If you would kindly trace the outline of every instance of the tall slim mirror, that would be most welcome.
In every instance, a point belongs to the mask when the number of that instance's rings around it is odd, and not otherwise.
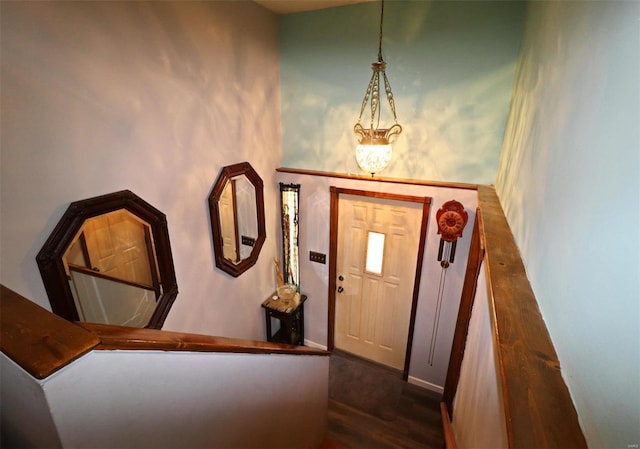
[[[300,285],[299,272],[299,200],[300,184],[288,184],[280,183],[281,211],[282,238],[283,252],[283,275],[285,283],[295,284],[299,290]]]
[[[208,199],[209,205],[216,266],[232,276],[237,277],[255,264],[266,237],[264,215],[263,182],[259,176],[247,161],[222,168],[215,182]]]
[[[135,327],[161,328],[171,306],[177,295],[177,288],[165,215],[129,191],[122,191],[72,203],[65,213],[36,258],[54,313],[70,320]]]

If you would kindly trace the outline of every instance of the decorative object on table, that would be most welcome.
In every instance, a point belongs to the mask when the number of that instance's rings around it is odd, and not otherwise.
[[[297,287],[293,284],[282,284],[277,287],[276,291],[278,298],[283,300],[288,301],[292,300],[297,293]]]
[[[273,261],[275,267],[275,271],[276,281],[277,287],[281,286],[285,284],[283,275],[280,269],[279,262],[274,256]]]
[[[378,60],[372,64],[373,74],[369,82],[362,104],[358,121],[354,127],[354,132],[358,137],[359,143],[356,148],[356,160],[362,170],[372,175],[384,169],[390,161],[392,154],[391,139],[402,132],[402,128],[397,120],[394,98],[385,70],[386,64],[383,59],[382,50],[383,23],[384,11],[384,0],[381,0],[381,7],[379,33]],[[379,128],[381,111],[380,98],[380,76],[383,80],[386,97],[395,123],[389,128]],[[363,113],[370,101],[370,119],[369,128],[364,128],[361,123]]]

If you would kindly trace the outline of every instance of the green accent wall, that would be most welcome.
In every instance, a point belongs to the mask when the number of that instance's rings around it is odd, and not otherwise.
[[[526,6],[525,2],[386,1],[384,15],[383,54],[396,104],[398,119],[404,130],[395,143],[392,162],[380,175],[393,177],[492,184],[495,178],[509,105],[516,61],[521,42]],[[371,63],[377,60],[380,2],[374,2],[280,16],[279,23],[283,166],[343,173],[361,173],[353,156],[357,141],[353,131],[371,74]],[[391,125],[388,104],[382,97],[383,124]],[[369,122],[363,116],[363,126]]]

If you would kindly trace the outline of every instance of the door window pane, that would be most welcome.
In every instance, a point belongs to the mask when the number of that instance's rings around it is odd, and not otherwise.
[[[382,274],[382,270],[384,253],[385,234],[369,231],[368,233],[366,263],[366,271],[372,273],[380,275]]]

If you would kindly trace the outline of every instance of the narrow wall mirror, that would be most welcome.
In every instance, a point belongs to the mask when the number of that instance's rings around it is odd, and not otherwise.
[[[36,258],[52,308],[53,312],[69,320],[136,327],[161,328],[168,313],[177,295],[177,286],[169,240],[166,216],[130,191],[126,190],[71,203]]]
[[[283,275],[285,283],[295,284],[299,290],[300,287],[299,262],[299,202],[300,184],[288,184],[280,183],[281,207],[282,243],[283,249]]]
[[[222,168],[215,182],[208,199],[210,212],[216,267],[235,277],[239,276],[256,263],[262,246],[266,238],[264,205],[262,180],[247,161]]]

